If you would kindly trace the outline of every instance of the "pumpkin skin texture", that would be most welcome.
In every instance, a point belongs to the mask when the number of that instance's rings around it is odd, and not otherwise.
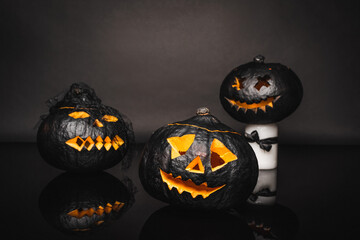
[[[141,230],[139,240],[150,240],[154,239],[159,240],[168,240],[170,235],[172,240],[197,239],[208,239],[210,240],[215,239],[220,240],[235,239],[254,240],[251,230],[243,219],[237,217],[230,214],[225,211],[209,211],[205,212],[194,209],[181,209],[170,206],[166,206],[153,213],[147,220]],[[174,235],[174,228],[178,229]]]
[[[127,185],[108,173],[102,172],[98,174],[76,174],[68,172],[60,175],[51,181],[42,191],[39,198],[39,207],[42,214],[49,224],[64,233],[77,234],[84,234],[96,231],[112,223],[118,219],[131,207],[134,202],[134,194],[131,185],[131,181],[127,180]]]
[[[166,125],[154,132],[144,149],[139,171],[140,180],[146,191],[155,198],[168,203],[185,207],[207,209],[225,209],[244,202],[253,190],[257,181],[258,173],[257,159],[251,147],[241,135],[225,125],[209,113],[207,108],[200,108],[197,116],[184,121]]]
[[[71,171],[98,171],[112,167],[123,159],[133,141],[133,133],[131,123],[125,121],[122,115],[115,109],[101,104],[101,100],[97,97],[93,89],[82,83],[74,83],[66,94],[63,100],[58,102],[50,108],[50,112],[42,122],[38,130],[37,139],[37,143],[39,151],[44,160],[54,167],[64,170]]]
[[[241,65],[234,69],[227,75],[222,84],[220,90],[220,100],[224,108],[232,117],[241,122],[257,124],[265,124],[278,122],[285,118],[295,111],[302,99],[303,93],[302,85],[299,79],[295,73],[287,67],[278,63],[264,63],[264,57],[259,55],[251,62]]]

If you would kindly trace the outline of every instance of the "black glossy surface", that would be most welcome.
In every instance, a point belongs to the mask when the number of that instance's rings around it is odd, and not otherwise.
[[[106,171],[122,181],[129,177],[137,189],[135,196],[135,203],[117,220],[100,230],[82,237],[63,233],[52,227],[43,217],[39,209],[39,195],[49,182],[63,172],[49,165],[41,159],[35,144],[11,143],[1,143],[0,150],[2,164],[1,171],[1,209],[3,221],[2,226],[4,235],[9,234],[7,239],[140,239],[154,239],[154,236],[164,237],[164,234],[158,233],[162,228],[157,225],[164,223],[164,230],[168,235],[168,240],[173,238],[170,234],[186,236],[185,232],[193,232],[197,240],[204,236],[208,238],[221,239],[217,236],[229,236],[223,239],[231,238],[228,232],[222,235],[221,231],[241,231],[241,239],[251,238],[248,233],[249,228],[245,225],[250,211],[251,219],[269,219],[278,236],[285,236],[290,239],[289,235],[295,234],[293,239],[357,239],[359,220],[358,214],[359,204],[358,199],[360,181],[356,178],[360,164],[359,160],[360,150],[359,146],[288,146],[279,144],[278,189],[278,205],[275,209],[253,212],[249,210],[238,212],[227,217],[227,213],[219,213],[208,215],[199,213],[195,219],[218,217],[213,219],[222,219],[218,225],[209,222],[209,228],[206,228],[206,220],[198,226],[192,217],[186,225],[175,222],[172,227],[170,220],[179,214],[187,214],[172,209],[166,208],[166,204],[152,198],[142,189],[138,175],[138,166],[143,145],[138,145],[137,150],[133,157],[133,163],[128,170],[122,172],[120,164]],[[234,230],[235,223],[239,221],[239,228]],[[214,234],[200,233],[211,230]],[[173,228],[165,231],[166,226]],[[160,216],[160,220],[155,219]]]

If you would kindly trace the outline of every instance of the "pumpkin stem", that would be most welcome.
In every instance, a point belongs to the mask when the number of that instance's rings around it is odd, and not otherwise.
[[[199,109],[198,107],[196,114],[199,115],[209,115],[210,114],[210,110],[206,107],[200,107]]]
[[[253,61],[259,63],[264,63],[265,57],[261,55],[258,55],[254,57]]]

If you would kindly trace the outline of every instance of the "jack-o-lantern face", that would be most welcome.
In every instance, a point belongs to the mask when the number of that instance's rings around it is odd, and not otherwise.
[[[240,66],[231,71],[223,82],[220,91],[220,99],[223,106],[230,115],[241,122],[250,123],[267,123],[278,122],[292,113],[300,103],[303,94],[301,82],[293,71],[283,65],[276,63],[271,63],[265,64],[263,56],[256,56],[254,61]]]
[[[174,178],[171,173],[169,174],[160,169],[160,174],[164,183],[165,182],[168,185],[169,189],[176,188],[179,194],[182,194],[184,191],[191,194],[192,197],[194,198],[200,195],[204,198],[207,198],[209,195],[222,188],[226,186],[224,185],[213,187],[208,187],[206,181],[197,186],[190,178],[186,181],[182,180],[181,176]],[[214,138],[210,147],[210,166],[212,172],[216,171],[223,167],[228,163],[232,161],[237,160],[237,156],[236,156],[228,149],[218,139]],[[167,140],[171,146],[171,160],[176,158],[178,162],[183,160],[181,159],[177,159],[179,157],[186,154],[187,151],[191,146],[195,139],[195,134],[189,134],[179,137],[172,137],[167,139]],[[200,147],[198,146],[199,151],[191,149],[192,151],[196,151],[196,157],[186,166],[185,170],[194,173],[205,174],[205,168],[203,163],[201,159],[207,156],[209,151],[205,143],[204,147]],[[190,156],[194,156],[191,153]],[[203,151],[199,150],[202,148]]]
[[[246,200],[246,196],[249,196],[256,183],[257,177],[257,163],[256,158],[249,144],[244,140],[240,134],[219,122],[216,118],[209,114],[201,114],[188,120],[171,124],[159,129],[153,134],[144,151],[140,168],[140,178],[146,190],[154,197],[173,204],[192,207],[209,208],[226,208]]]
[[[132,131],[123,119],[120,113],[116,110],[112,108],[101,104],[100,100],[96,100],[97,98],[92,91],[88,91],[87,87],[75,84],[73,84],[70,90],[62,101],[57,104],[50,109],[50,113],[40,126],[38,132],[38,144],[40,152],[44,159],[53,166],[66,170],[87,171],[101,170],[111,167],[120,161],[124,156],[129,146],[129,135]]]
[[[85,174],[87,175],[67,173],[62,174],[50,182],[41,193],[39,200],[40,210],[47,221],[52,225],[61,231],[76,234],[80,234],[93,231],[101,228],[113,222],[121,216],[126,210],[130,208],[134,201],[134,196],[130,189],[117,179],[108,173],[102,172],[103,173],[93,175]]]
[[[117,117],[110,115],[106,115],[100,116],[97,118],[95,117],[99,115],[96,111],[92,113],[96,116],[91,116],[88,112],[82,111],[75,111],[68,114],[69,117],[76,119],[84,119],[83,121],[77,120],[88,125],[92,123],[93,128],[93,132],[97,132],[98,134],[97,136],[93,134],[94,140],[91,135],[84,138],[77,136],[66,141],[65,143],[71,147],[79,151],[86,150],[91,151],[93,147],[100,151],[103,147],[108,152],[112,147],[116,151],[124,144],[124,140],[116,134],[112,139],[108,135],[103,139],[101,136],[103,132],[101,128],[107,127],[106,124],[108,124],[111,128],[111,123],[115,123],[119,120]],[[86,109],[91,113],[90,109]],[[64,109],[63,107],[59,109]]]

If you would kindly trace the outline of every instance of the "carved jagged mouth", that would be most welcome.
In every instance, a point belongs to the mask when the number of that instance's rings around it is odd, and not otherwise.
[[[73,217],[74,217],[79,219],[85,216],[91,217],[92,216],[95,214],[99,216],[103,215],[105,212],[105,214],[109,214],[113,211],[118,212],[125,204],[121,202],[117,201],[115,201],[115,203],[113,205],[109,203],[107,203],[105,207],[99,205],[97,209],[92,208],[84,209],[80,209],[82,210],[76,209],[71,211],[66,214],[70,216]]]
[[[102,216],[104,214],[109,214],[113,211],[118,212],[124,207],[125,203],[117,201],[116,200],[114,204],[107,203],[105,207],[101,206],[98,206],[98,208],[78,209],[72,210],[66,214],[77,219],[80,219],[86,216],[91,217],[94,215]],[[91,228],[75,228],[70,230],[77,232],[82,232],[91,230]],[[93,223],[98,226],[104,223],[104,220],[100,220]]]
[[[71,147],[76,149],[76,150],[80,151],[84,148],[89,151],[95,146],[99,151],[103,146],[108,152],[112,146],[117,151],[119,147],[124,144],[124,141],[117,135],[111,140],[108,136],[103,140],[99,135],[94,142],[90,136],[85,139],[85,140],[78,136],[67,141],[65,143]]]
[[[208,197],[209,195],[222,188],[226,185],[224,183],[224,185],[212,188],[207,186],[207,183],[205,182],[199,185],[197,185],[190,179],[186,180],[186,181],[182,180],[181,176],[174,178],[171,173],[169,174],[165,172],[160,169],[160,172],[163,182],[165,182],[170,190],[174,187],[176,188],[179,194],[182,194],[184,191],[190,193],[193,198],[198,197],[196,196],[201,195],[204,199]]]
[[[275,97],[270,97],[257,103],[253,103],[249,104],[245,102],[238,101],[229,99],[225,97],[226,100],[230,103],[232,107],[235,107],[237,111],[242,110],[246,113],[249,109],[257,113],[258,109],[263,110],[261,111],[266,112],[266,108],[267,106],[271,108],[275,107],[274,106],[274,103],[282,96],[277,96]]]

